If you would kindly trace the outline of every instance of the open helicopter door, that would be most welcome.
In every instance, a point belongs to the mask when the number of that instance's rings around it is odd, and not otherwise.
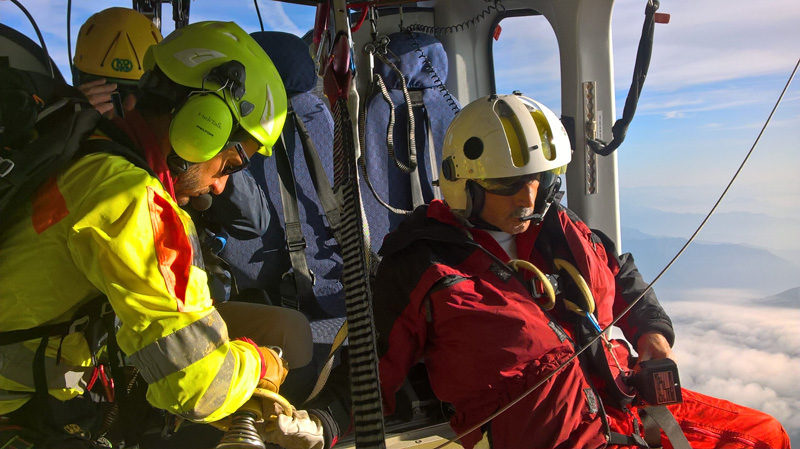
[[[411,30],[431,33],[441,41],[448,54],[449,70],[447,90],[463,105],[479,97],[495,93],[492,52],[492,37],[497,24],[505,17],[539,14],[545,17],[555,32],[560,54],[562,119],[570,133],[574,152],[567,176],[568,205],[594,228],[601,229],[618,244],[620,240],[617,158],[613,153],[606,157],[598,156],[589,146],[589,139],[610,140],[615,113],[611,37],[612,0],[591,1],[511,0],[488,2],[481,0],[461,0],[456,6],[450,2],[417,2],[423,6],[383,8],[379,19],[380,32],[384,34],[395,32],[401,24]],[[370,72],[368,58],[361,58],[357,63],[360,86],[366,85]],[[358,49],[368,42],[369,32],[363,29],[353,34]]]

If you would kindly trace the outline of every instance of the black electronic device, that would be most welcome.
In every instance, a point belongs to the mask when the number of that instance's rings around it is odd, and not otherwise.
[[[665,358],[644,361],[639,363],[641,370],[630,379],[630,384],[636,389],[641,405],[649,405],[653,406],[660,405],[668,405],[682,402],[682,397],[680,383],[677,366],[672,359]]]

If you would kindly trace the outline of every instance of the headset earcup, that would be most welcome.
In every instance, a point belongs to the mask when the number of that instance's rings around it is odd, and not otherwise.
[[[198,94],[190,96],[187,100],[173,115],[170,127],[170,141],[174,151],[182,158],[189,162],[198,163],[206,161],[212,158],[221,151],[231,135],[233,124],[233,115],[224,100],[215,94]]]

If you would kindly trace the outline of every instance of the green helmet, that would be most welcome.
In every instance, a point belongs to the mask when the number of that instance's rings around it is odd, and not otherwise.
[[[143,61],[144,69],[150,71],[157,66],[166,77],[177,84],[198,90],[192,94],[213,95],[223,99],[233,116],[233,126],[237,124],[262,144],[258,151],[267,156],[271,155],[273,145],[277,140],[283,127],[287,110],[287,96],[279,74],[271,60],[260,46],[252,37],[233,22],[217,22],[209,21],[194,23],[174,31],[157,45],[148,48]],[[234,60],[243,66],[244,72],[240,74],[244,93],[231,86],[216,73],[220,67]],[[180,152],[172,138],[176,152]],[[211,151],[220,152],[223,147]]]

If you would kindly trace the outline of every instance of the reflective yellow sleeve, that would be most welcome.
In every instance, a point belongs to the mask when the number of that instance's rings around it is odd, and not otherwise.
[[[96,287],[107,295],[122,325],[117,334],[120,347],[132,360],[149,384],[148,399],[154,405],[194,420],[215,421],[233,412],[249,398],[259,378],[261,363],[257,349],[247,343],[228,340],[227,326],[212,306],[195,229],[188,215],[181,210],[155,179],[123,158],[99,154],[85,157],[66,172],[59,183],[71,212],[76,218],[68,239],[70,251],[76,264]]]

